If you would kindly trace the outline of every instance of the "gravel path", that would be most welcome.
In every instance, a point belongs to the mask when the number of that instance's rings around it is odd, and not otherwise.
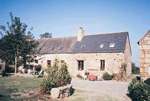
[[[77,78],[73,78],[71,84],[72,84],[74,89],[77,89],[89,91],[93,92],[96,96],[99,95],[103,96],[107,95],[117,99],[120,101],[131,101],[130,98],[128,98],[126,94],[127,94],[127,90],[128,88],[129,82],[121,82],[105,81],[95,81],[81,80]]]

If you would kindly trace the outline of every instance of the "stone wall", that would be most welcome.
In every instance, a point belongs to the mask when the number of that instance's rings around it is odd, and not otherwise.
[[[147,77],[150,76],[150,69],[149,71],[150,63],[150,33],[146,35],[143,39],[143,41],[142,39],[139,43],[140,58],[140,73],[143,77]]]
[[[39,64],[40,64],[44,67],[48,67],[46,66],[47,64],[47,60],[51,60],[52,66],[54,61],[54,60],[56,57],[60,60],[65,60],[65,62],[66,62],[68,66],[68,70],[70,74],[74,76],[80,73],[81,74],[85,72],[85,70],[86,70],[92,74],[98,75],[102,75],[105,72],[107,72],[111,74],[114,73],[118,73],[120,69],[121,65],[121,63],[125,60],[123,59],[124,57],[124,53],[122,52],[118,53],[84,53],[68,54],[50,54],[44,55],[41,57],[45,57],[40,60],[39,59]],[[79,71],[78,68],[78,60],[84,60],[84,70]],[[105,70],[101,71],[100,68],[100,60],[105,60]],[[90,69],[92,68],[93,70]]]
[[[129,37],[127,37],[126,44],[125,52],[124,57],[124,61],[127,65],[126,70],[127,75],[131,75],[132,74],[131,61],[131,53],[130,46]]]

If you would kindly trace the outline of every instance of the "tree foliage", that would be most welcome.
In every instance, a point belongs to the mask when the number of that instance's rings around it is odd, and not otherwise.
[[[138,80],[135,78],[134,77],[128,86],[128,92],[130,93],[126,94],[133,100],[131,101],[150,101],[150,93],[148,87],[148,85],[143,82],[144,81]]]
[[[40,38],[52,38],[52,33],[45,32],[45,33],[40,35]]]
[[[135,65],[136,64],[132,62],[132,73],[135,74],[139,74],[140,72],[140,68]]]
[[[40,93],[42,94],[46,93],[50,93],[51,89],[55,87],[64,86],[62,85],[70,84],[72,78],[71,77],[68,71],[68,67],[67,67],[66,63],[61,64],[61,67],[58,66],[60,66],[59,64],[59,60],[56,58],[53,64],[53,66],[51,66],[44,70],[48,75],[43,78],[43,81],[40,85]]]
[[[22,56],[24,60],[24,56],[25,58],[32,53],[36,52],[34,50],[38,44],[39,43],[36,43],[33,36],[29,30],[27,33],[27,35],[25,34],[26,32],[27,25],[23,23],[20,22],[20,18],[18,17],[13,17],[12,13],[10,12],[11,23],[10,25],[8,21],[7,23],[8,29],[7,31],[5,26],[1,25],[0,28],[5,34],[4,33],[3,35],[1,31],[0,33],[2,36],[2,38],[0,40],[0,58],[4,61],[9,64],[15,64],[15,71],[16,73],[17,61],[20,56]]]

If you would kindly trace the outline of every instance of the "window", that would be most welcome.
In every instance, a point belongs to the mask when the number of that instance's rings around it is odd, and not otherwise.
[[[84,49],[85,47],[85,45],[83,45],[82,44],[81,49]]]
[[[110,43],[110,46],[108,47],[115,47],[115,43]]]
[[[34,60],[36,61],[34,62],[38,64],[38,60]]]
[[[61,63],[64,63],[64,60],[61,60]]]
[[[55,49],[53,48],[55,47],[51,47],[51,50]]]
[[[84,61],[83,60],[79,60],[78,63],[78,70],[84,70]]]
[[[47,60],[47,67],[50,66],[51,66],[51,60]]]
[[[37,50],[41,50],[43,48],[41,47]]]
[[[102,44],[101,43],[100,48],[103,48],[104,46],[104,44]]]
[[[63,46],[61,46],[58,48],[59,50],[63,49]]]
[[[105,68],[105,60],[100,60],[100,70],[104,70]]]

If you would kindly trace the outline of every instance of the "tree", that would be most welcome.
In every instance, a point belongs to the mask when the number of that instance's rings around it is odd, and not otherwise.
[[[140,68],[135,65],[136,64],[132,62],[132,73],[135,74],[139,74],[140,72]]]
[[[52,33],[45,32],[45,34],[41,34],[40,37],[41,38],[52,38]]]
[[[19,56],[27,56],[28,53],[28,56],[31,52],[29,51],[33,51],[33,48],[34,50],[35,46],[38,44],[33,41],[32,42],[28,40],[29,35],[32,36],[30,31],[29,30],[28,35],[25,35],[26,30],[27,26],[26,24],[20,22],[20,18],[18,17],[13,18],[13,16],[11,12],[9,13],[10,15],[11,20],[11,24],[10,26],[8,21],[7,23],[8,27],[8,30],[6,30],[6,27],[1,25],[0,28],[2,30],[7,34],[5,35],[0,32],[0,34],[2,34],[2,39],[1,37],[0,42],[1,42],[0,45],[0,58],[7,63],[10,63],[15,64],[15,72],[16,74],[17,66],[17,61]],[[36,44],[36,45],[35,45],[33,44]]]
[[[24,69],[25,67],[26,69],[26,62],[32,62],[34,61],[33,57],[34,59],[33,55],[37,53],[38,53],[38,49],[37,51],[36,49],[38,45],[38,42],[34,40],[33,34],[31,34],[31,30],[30,32],[29,30],[26,36],[26,41],[25,41],[21,50],[21,55],[23,58]]]

